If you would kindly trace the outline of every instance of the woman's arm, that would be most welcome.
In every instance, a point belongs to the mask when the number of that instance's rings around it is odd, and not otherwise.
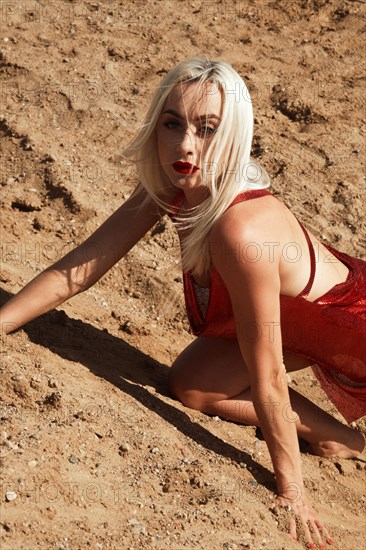
[[[279,296],[280,292],[279,259],[274,257],[268,262],[263,253],[259,259],[259,250],[265,252],[259,241],[266,242],[266,237],[255,231],[255,227],[243,227],[239,221],[238,226],[216,226],[211,235],[211,245],[213,261],[229,292],[236,322],[238,341],[244,361],[249,370],[253,402],[261,424],[261,428],[266,439],[274,466],[279,494],[285,494],[290,483],[295,483],[302,488],[302,478],[298,442],[295,425],[287,421],[284,412],[289,402],[289,395],[282,356],[282,347],[280,325],[280,309]]]
[[[149,198],[141,208],[142,201],[146,198],[146,192],[138,188],[125,203],[116,211],[85,241],[54,264],[43,271],[31,281],[17,294],[8,301],[0,310],[0,326],[3,332],[8,333],[27,322],[57,306],[73,296],[87,289],[93,285],[139,241],[142,237],[158,220],[162,216],[154,202]]]
[[[215,225],[210,236],[212,259],[228,290],[231,300],[236,323],[238,341],[243,358],[250,374],[252,400],[272,459],[276,480],[279,505],[288,502],[300,517],[310,542],[311,538],[307,522],[310,521],[315,533],[322,527],[306,498],[303,481],[299,446],[295,423],[288,421],[291,408],[285,368],[283,362],[280,323],[280,254],[268,254],[270,242],[281,242],[281,220],[277,216],[259,211],[253,212],[245,205],[228,212]],[[292,534],[295,538],[296,529],[293,521]]]

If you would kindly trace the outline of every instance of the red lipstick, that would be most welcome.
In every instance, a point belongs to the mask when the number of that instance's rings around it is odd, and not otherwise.
[[[175,171],[183,174],[187,174],[196,172],[199,168],[197,166],[190,164],[192,163],[179,161],[173,164],[173,167]]]

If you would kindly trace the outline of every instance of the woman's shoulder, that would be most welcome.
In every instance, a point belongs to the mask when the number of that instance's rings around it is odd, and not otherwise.
[[[243,200],[231,205],[216,221],[213,226],[210,235],[211,242],[223,241],[228,242],[235,241],[239,238],[241,242],[246,241],[273,239],[276,235],[278,239],[284,231],[287,224],[286,208],[283,203],[271,194],[266,194],[251,200]]]
[[[288,231],[285,209],[273,195],[267,195],[253,200],[240,202],[227,209],[215,223],[210,234],[210,250],[212,265],[219,273],[228,288],[237,288],[238,281],[247,280],[250,288],[257,288],[257,284],[264,284],[276,290],[279,284],[280,254],[280,245],[286,238]],[[271,261],[267,260],[269,254]]]

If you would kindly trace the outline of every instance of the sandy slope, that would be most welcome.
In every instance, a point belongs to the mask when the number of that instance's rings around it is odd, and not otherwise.
[[[140,123],[152,93],[162,75],[185,56],[199,54],[230,61],[248,82],[254,103],[256,128],[253,152],[271,174],[274,192],[322,239],[351,254],[362,256],[365,244],[363,166],[365,152],[364,5],[362,1],[244,2],[157,1],[139,2],[76,1],[1,2],[0,68],[1,80],[0,132],[1,139],[2,255],[2,302],[40,271],[86,237],[127,197],[137,181],[133,169],[120,161],[119,153]],[[252,428],[240,426],[187,409],[169,396],[165,379],[171,361],[192,338],[184,315],[177,240],[169,221],[162,222],[93,288],[20,330],[3,342],[1,358],[1,549],[24,549],[251,548],[289,549],[297,547],[268,510],[274,484],[268,452]],[[354,550],[365,546],[365,461],[325,460],[303,454],[305,485],[340,548]],[[293,385],[337,416],[309,371],[294,376]],[[5,493],[14,490],[18,498],[7,503]],[[357,424],[366,433],[365,420]]]

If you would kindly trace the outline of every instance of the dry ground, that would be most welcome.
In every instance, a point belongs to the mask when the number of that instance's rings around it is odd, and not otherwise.
[[[152,93],[163,75],[182,58],[201,54],[231,62],[245,79],[251,92],[255,111],[253,154],[272,175],[273,190],[316,235],[346,252],[362,257],[365,243],[364,204],[365,113],[364,54],[365,7],[363,1],[318,0],[267,2],[164,1],[131,2],[30,0],[1,2],[0,64],[1,84],[0,126],[1,148],[2,251],[1,300],[16,292],[37,273],[79,243],[122,203],[136,184],[135,172],[118,155],[140,124]],[[164,220],[93,288],[6,338],[1,353],[1,507],[0,538],[2,550],[55,549],[212,549],[267,548],[273,550],[298,548],[268,510],[274,487],[271,463],[265,444],[258,439],[254,428],[240,426],[187,409],[169,396],[165,379],[170,364],[179,351],[192,340],[184,313],[177,238],[169,221]],[[305,483],[320,515],[336,540],[335,548],[353,550],[365,548],[365,461],[325,460],[305,454],[302,458]],[[292,377],[297,389],[337,416],[309,370]],[[16,500],[6,501],[6,492],[17,492]],[[357,424],[366,433],[364,419]]]

